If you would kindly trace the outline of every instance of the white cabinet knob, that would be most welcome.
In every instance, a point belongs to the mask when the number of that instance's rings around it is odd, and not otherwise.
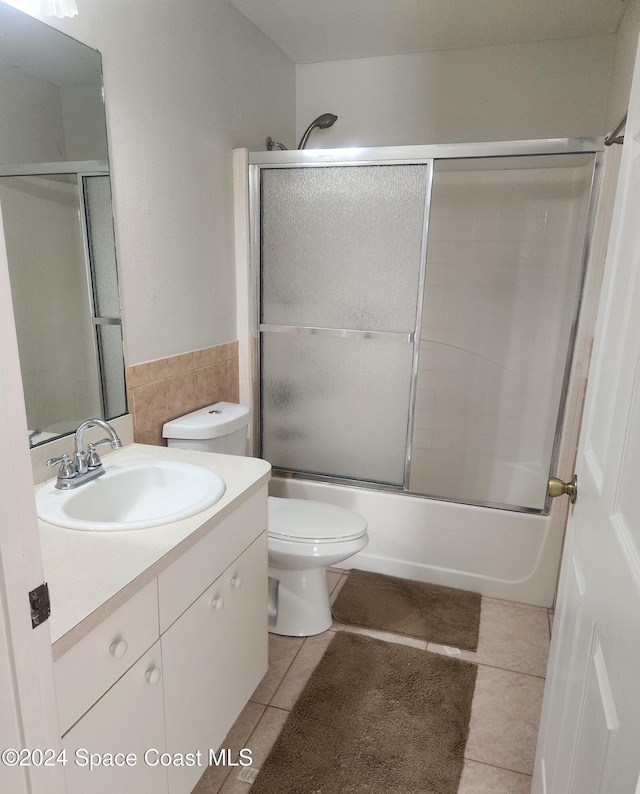
[[[217,596],[212,599],[211,604],[212,607],[219,611],[223,608],[224,604],[224,600],[222,596]]]
[[[236,589],[238,589],[242,586],[243,582],[242,578],[239,576],[234,576],[231,580],[231,585]]]
[[[114,642],[108,647],[110,652],[116,659],[120,659],[126,654],[128,647],[126,640],[122,639]]]
[[[160,668],[156,667],[151,669],[150,669],[145,672],[145,677],[147,681],[150,685],[155,685],[160,681],[161,677],[161,672]]]

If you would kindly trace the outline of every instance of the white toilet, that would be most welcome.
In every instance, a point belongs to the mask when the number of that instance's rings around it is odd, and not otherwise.
[[[347,509],[318,501],[282,498],[270,496],[268,502],[269,612],[269,629],[272,633],[293,636],[307,636],[321,633],[329,628],[332,622],[325,568],[343,561],[364,548],[368,544],[367,523],[363,517]],[[241,455],[245,454],[249,409],[234,403],[220,402],[166,423],[162,430],[169,447]]]

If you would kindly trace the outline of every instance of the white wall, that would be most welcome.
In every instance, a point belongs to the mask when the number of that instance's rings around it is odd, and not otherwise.
[[[11,112],[0,114],[0,163],[6,164],[55,162],[62,160],[103,160],[107,149],[104,119],[104,106],[100,85],[92,84],[60,87],[44,77],[34,75],[21,68],[0,64],[0,80],[3,107],[11,108]]]
[[[104,105],[100,88],[94,84],[64,86],[60,90],[60,97],[65,135],[66,156],[68,160],[100,160],[105,158],[105,153],[108,149],[104,116]]]
[[[616,36],[616,42],[611,77],[608,94],[606,117],[606,127],[608,131],[612,130],[627,111],[629,97],[640,31],[640,0],[629,0],[629,5],[620,23]]]
[[[65,158],[65,136],[59,88],[51,83],[24,71],[2,64],[0,68],[0,79],[2,86],[2,99],[4,108],[11,107],[11,112],[0,113],[0,163],[53,162]]]
[[[522,44],[415,53],[407,55],[299,65],[297,69],[297,136],[301,135],[310,122],[322,112],[334,112],[340,117],[331,129],[313,132],[308,147],[370,146],[525,139],[553,137],[596,136],[604,133],[605,111],[615,43],[615,35]]]
[[[292,137],[294,129],[295,75],[294,64],[226,0],[140,0],[78,1],[79,15],[72,20],[46,20],[102,53],[124,327],[126,364],[134,364],[236,340],[233,236],[232,148],[264,149],[267,135]]]

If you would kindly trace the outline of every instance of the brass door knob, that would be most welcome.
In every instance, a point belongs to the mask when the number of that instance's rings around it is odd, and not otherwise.
[[[570,482],[565,482],[558,478],[554,477],[550,477],[548,483],[548,495],[551,497],[555,497],[567,494],[569,497],[572,504],[576,503],[577,495],[577,475],[574,475]]]

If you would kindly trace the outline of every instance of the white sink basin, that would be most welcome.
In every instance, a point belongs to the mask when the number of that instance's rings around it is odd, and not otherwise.
[[[36,493],[37,514],[43,521],[66,528],[93,531],[128,530],[148,528],[181,520],[205,510],[221,498],[225,490],[225,483],[217,474],[203,467],[181,462],[153,460],[106,465],[104,475],[77,488],[63,491],[55,488],[55,481],[48,483]]]

